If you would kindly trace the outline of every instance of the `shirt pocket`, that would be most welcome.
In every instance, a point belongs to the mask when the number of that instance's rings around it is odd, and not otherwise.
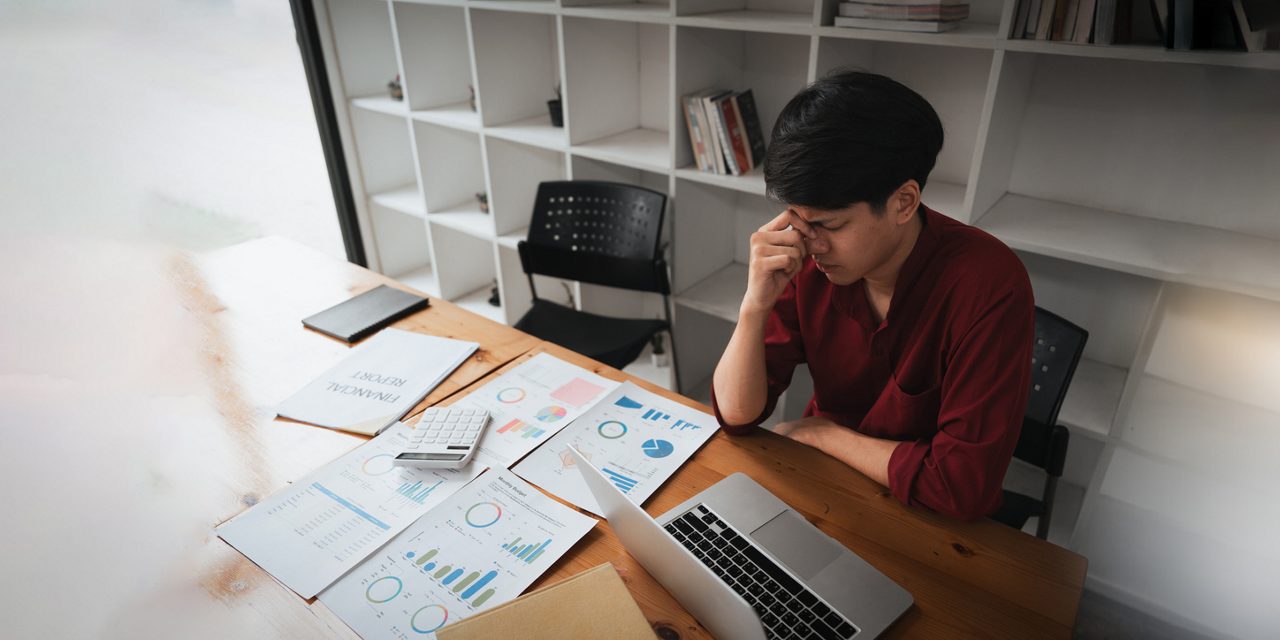
[[[931,436],[936,433],[940,403],[940,383],[917,393],[906,392],[898,383],[896,378],[891,377],[876,402],[868,413],[859,431],[869,436],[898,440],[907,440]]]

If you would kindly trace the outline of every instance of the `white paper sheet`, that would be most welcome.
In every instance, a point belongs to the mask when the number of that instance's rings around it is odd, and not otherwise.
[[[414,523],[378,552],[320,594],[319,599],[365,640],[433,637],[435,631],[447,624],[515,598],[594,526],[596,521],[556,502],[504,469],[492,469]]]
[[[484,466],[473,463],[463,470],[428,470],[395,466],[390,462],[406,445],[410,427],[398,422],[386,432],[273,495],[217,528],[217,534],[302,597],[311,598],[427,511],[443,501],[484,470]]]
[[[598,515],[600,510],[567,451],[568,445],[573,445],[608,477],[636,504],[641,504],[714,434],[719,427],[713,416],[678,404],[626,381],[595,406],[518,464],[513,471],[522,477],[565,500]]]
[[[508,467],[570,423],[620,384],[545,353],[540,353],[460,399],[455,405],[487,410],[491,416],[491,420],[474,458],[489,467]]]
[[[377,433],[403,416],[478,348],[478,343],[448,339],[397,329],[385,329],[353,349],[350,355],[280,404],[276,411],[280,416],[320,426],[370,435]]]

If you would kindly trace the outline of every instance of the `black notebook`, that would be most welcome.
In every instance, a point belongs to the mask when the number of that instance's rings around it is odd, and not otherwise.
[[[355,297],[301,320],[306,327],[351,343],[356,342],[390,323],[429,306],[429,299],[384,285],[380,285]]]

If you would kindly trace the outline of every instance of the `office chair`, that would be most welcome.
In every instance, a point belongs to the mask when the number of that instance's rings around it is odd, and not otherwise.
[[[1014,457],[1035,465],[1046,472],[1046,480],[1041,500],[1005,489],[1003,506],[991,517],[998,521],[1018,529],[1022,528],[1030,517],[1039,517],[1036,536],[1047,540],[1054,503],[1057,481],[1062,476],[1069,440],[1069,430],[1056,422],[1058,415],[1088,337],[1087,330],[1037,306],[1035,318],[1035,343],[1033,351],[1030,395]]]
[[[630,185],[597,181],[556,181],[539,183],[527,239],[518,243],[519,256],[533,296],[533,306],[514,327],[619,369],[632,362],[657,333],[666,332],[672,338],[669,345],[677,390],[680,386],[671,319],[670,287],[666,263],[660,246],[666,196],[655,191]],[[533,276],[537,274],[638,291],[658,293],[663,296],[665,320],[616,318],[588,313],[538,298]]]

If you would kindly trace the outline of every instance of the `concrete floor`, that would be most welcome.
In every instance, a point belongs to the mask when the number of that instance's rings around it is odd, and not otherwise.
[[[202,249],[226,245],[267,234],[284,235],[336,256],[344,255],[324,161],[287,1],[280,0],[160,2],[156,0],[105,3],[77,0],[48,3],[37,0],[8,0],[0,3],[0,213],[7,233],[74,234]]]

